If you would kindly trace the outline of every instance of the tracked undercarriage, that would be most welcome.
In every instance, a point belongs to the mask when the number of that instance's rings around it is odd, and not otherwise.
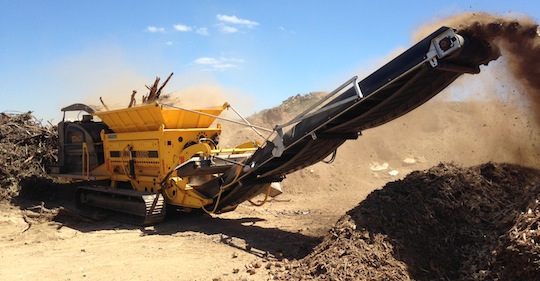
[[[116,188],[100,186],[79,186],[76,191],[76,204],[77,208],[104,211],[113,219],[137,225],[151,225],[161,222],[165,218],[166,210],[166,205],[163,196],[159,193],[140,192],[135,190],[120,189]]]

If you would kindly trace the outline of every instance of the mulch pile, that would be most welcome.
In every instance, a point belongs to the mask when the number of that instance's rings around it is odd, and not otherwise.
[[[303,259],[289,262],[271,274],[279,279],[308,280],[537,280],[540,275],[540,171],[514,165],[489,163],[469,168],[463,168],[453,164],[440,164],[428,170],[413,172],[402,180],[389,183],[382,189],[375,191],[357,206],[340,219],[314,251]]]
[[[19,195],[24,183],[52,183],[52,179],[46,175],[46,167],[50,164],[56,161],[58,138],[57,132],[55,127],[50,125],[45,126],[29,112],[21,114],[14,114],[0,113],[0,201],[10,200]]]

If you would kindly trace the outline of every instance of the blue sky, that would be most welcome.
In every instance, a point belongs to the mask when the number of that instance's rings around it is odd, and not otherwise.
[[[33,111],[37,118],[57,122],[61,117],[60,108],[76,102],[99,104],[100,95],[110,104],[128,104],[131,90],[137,89],[140,95],[146,93],[144,86],[151,84],[157,75],[165,79],[171,72],[176,73],[164,92],[176,94],[185,99],[203,99],[218,105],[228,101],[246,115],[278,105],[287,97],[317,91],[330,91],[354,75],[365,75],[374,70],[393,54],[412,45],[412,32],[426,23],[460,13],[480,11],[506,15],[513,14],[528,15],[538,22],[540,18],[540,2],[527,0],[511,1],[315,1],[298,0],[236,1],[214,0],[182,1],[31,1],[0,0],[0,112],[18,112]],[[208,96],[198,92],[216,92]]]

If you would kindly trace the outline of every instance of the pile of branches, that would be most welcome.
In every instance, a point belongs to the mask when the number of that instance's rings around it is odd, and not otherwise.
[[[51,164],[57,161],[57,149],[58,139],[57,128],[49,124],[46,126],[42,125],[40,120],[36,119],[30,111],[29,113],[15,114],[0,113],[0,201],[9,200],[18,195],[21,189],[21,182],[30,178],[37,179],[49,179],[46,172],[46,167]]]
[[[540,274],[540,171],[507,164],[495,164],[490,163],[465,169],[452,164],[441,164],[426,171],[413,172],[404,179],[387,184],[384,188],[373,192],[366,199],[340,219],[320,245],[309,255],[288,265],[290,270],[277,275],[284,279],[307,280],[313,279],[320,280],[536,280]]]

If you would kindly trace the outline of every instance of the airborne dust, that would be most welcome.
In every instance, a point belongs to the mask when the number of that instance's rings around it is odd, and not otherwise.
[[[447,25],[456,28],[459,33],[479,38],[498,46],[502,52],[502,56],[505,57],[506,65],[502,66],[509,69],[517,83],[526,95],[536,116],[536,121],[540,124],[540,32],[538,24],[530,18],[526,17],[513,18],[501,17],[485,13],[467,13],[443,20],[431,25],[420,28],[415,37],[421,36],[431,29],[435,26]]]

